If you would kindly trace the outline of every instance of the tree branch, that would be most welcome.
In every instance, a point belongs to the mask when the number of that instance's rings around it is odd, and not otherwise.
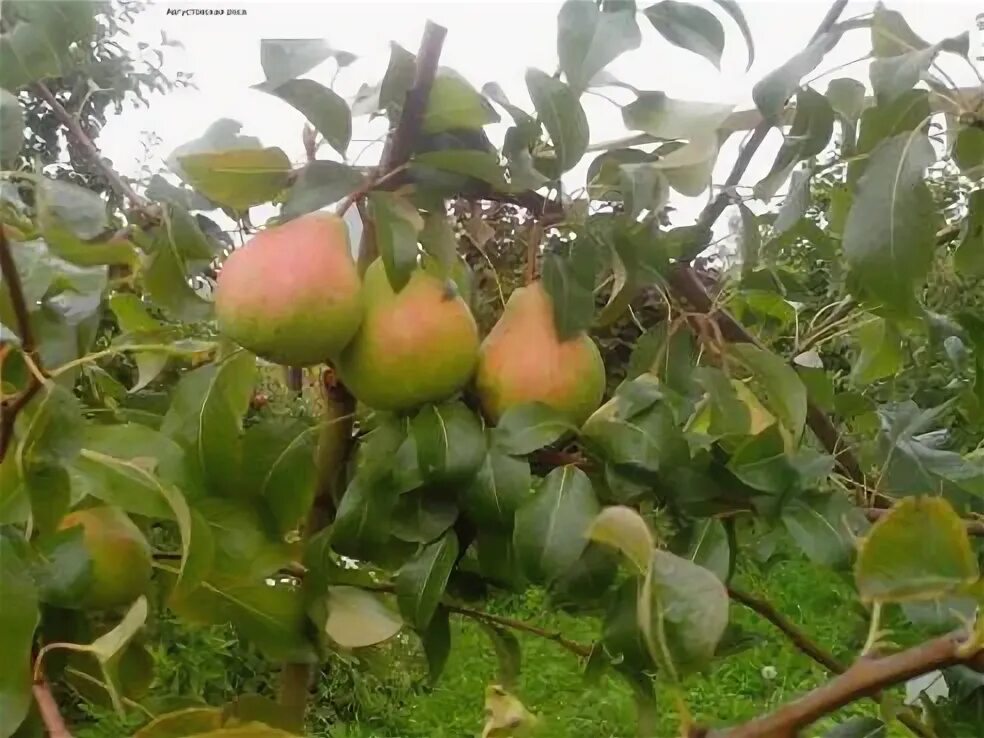
[[[0,273],[7,289],[14,313],[17,333],[20,338],[23,352],[36,367],[40,367],[35,339],[30,320],[29,310],[19,275],[5,230],[0,225]],[[29,375],[27,387],[15,396],[0,403],[0,462],[5,458],[12,439],[17,416],[44,385],[33,370]]]
[[[49,738],[73,738],[62,717],[58,706],[51,692],[48,682],[43,680],[33,684],[33,692],[35,700],[38,706],[40,715],[47,731]]]
[[[572,653],[582,658],[588,658],[592,650],[590,646],[568,639],[559,631],[546,630],[527,622],[449,603],[442,603],[450,611],[476,620],[483,621],[534,635],[557,643]]]
[[[819,719],[857,700],[875,695],[882,690],[935,670],[962,664],[978,670],[984,670],[984,649],[978,647],[970,653],[965,653],[964,634],[957,632],[940,637],[910,649],[880,658],[862,658],[839,676],[796,700],[781,707],[772,713],[735,727],[705,732],[706,738],[793,738],[804,728]]]
[[[32,91],[46,102],[54,113],[56,118],[68,129],[68,133],[85,152],[92,162],[100,171],[118,195],[130,201],[134,207],[143,210],[147,208],[149,203],[140,195],[110,166],[105,161],[96,145],[81,127],[77,120],[64,108],[51,91],[43,82],[38,82],[31,85]]]

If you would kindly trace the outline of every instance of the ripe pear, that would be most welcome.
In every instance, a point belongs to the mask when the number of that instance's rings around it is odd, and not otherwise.
[[[566,415],[572,423],[579,425],[599,407],[605,388],[605,368],[599,350],[591,338],[584,333],[561,342],[556,330],[551,299],[539,281],[513,291],[501,317],[481,345],[476,380],[476,390],[486,416],[493,422],[497,422],[505,411],[516,405],[534,402],[543,403]]]
[[[426,403],[445,399],[465,386],[472,377],[477,359],[479,340],[477,325],[468,307],[450,280],[442,280],[422,269],[415,270],[406,285],[397,293],[392,289],[382,262],[376,259],[364,274],[363,289],[366,311],[362,325],[353,340],[342,352],[336,365],[343,382],[355,397],[370,408],[388,411],[401,411]]]
[[[74,511],[65,516],[59,525],[59,529],[67,529],[78,526],[83,527],[83,544],[89,555],[91,563],[89,587],[80,604],[87,609],[104,610],[128,605],[146,590],[152,575],[152,560],[150,546],[141,532],[125,513],[117,508],[102,506]]]
[[[217,280],[215,306],[220,331],[248,350],[273,362],[297,366],[310,366],[335,357],[353,337],[361,322],[364,311],[360,279],[351,251],[347,227],[343,220],[333,214],[316,212],[260,232],[241,248],[233,252],[224,263]]]

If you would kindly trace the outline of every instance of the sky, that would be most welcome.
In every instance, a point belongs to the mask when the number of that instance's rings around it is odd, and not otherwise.
[[[459,71],[477,88],[490,81],[499,82],[512,102],[532,111],[524,80],[527,67],[556,70],[556,15],[561,3],[548,0],[418,2],[411,0],[318,0],[258,2],[250,0],[175,2],[158,0],[138,18],[133,37],[159,46],[161,32],[184,46],[167,48],[164,69],[172,78],[177,71],[193,72],[197,88],[154,97],[148,109],[129,110],[110,119],[99,140],[103,152],[124,175],[140,176],[141,131],[152,131],[164,141],[156,151],[162,161],[173,148],[199,136],[216,118],[234,118],[243,124],[242,134],[258,136],[265,146],[280,146],[297,165],[304,161],[300,132],[305,118],[288,104],[250,87],[264,80],[259,53],[262,38],[326,38],[333,47],[356,53],[360,59],[335,76],[334,89],[349,100],[363,81],[376,82],[386,69],[391,39],[414,52],[428,18],[449,29],[440,62]],[[640,15],[643,43],[639,49],[622,55],[607,68],[615,76],[644,90],[661,90],[674,98],[732,103],[739,109],[751,107],[751,85],[803,47],[829,7],[829,0],[739,0],[756,41],[756,60],[746,72],[746,47],[736,26],[714,3],[696,2],[719,14],[727,34],[721,73],[703,58],[670,45]],[[931,42],[973,29],[975,16],[984,12],[984,4],[965,0],[897,0],[886,5],[902,12],[916,32]],[[590,123],[592,143],[628,135],[618,107],[608,100],[586,94],[582,101]],[[867,31],[848,32],[811,77],[859,58],[871,49]],[[370,125],[365,117],[355,120],[349,156],[354,158],[385,129],[382,120]],[[766,173],[782,140],[774,129],[743,180],[751,184]],[[829,79],[848,75],[868,84],[866,60],[819,77],[813,84],[822,93]],[[940,58],[959,86],[977,82],[969,66],[957,58]],[[724,181],[741,137],[734,135],[721,151],[714,182]],[[705,203],[706,195],[672,200],[682,224]],[[304,75],[329,86],[337,69],[331,60]],[[168,15],[167,10],[241,9],[246,15]],[[870,12],[874,2],[850,1],[842,19]],[[568,177],[568,187],[582,186],[588,156]],[[369,145],[357,162],[371,165],[379,156],[379,145]],[[501,141],[505,123],[487,128],[493,142]],[[634,96],[622,90],[604,90],[625,104]],[[972,32],[972,58],[984,45],[976,32]],[[338,158],[326,145],[318,152],[321,158]],[[257,224],[275,212],[253,212]]]

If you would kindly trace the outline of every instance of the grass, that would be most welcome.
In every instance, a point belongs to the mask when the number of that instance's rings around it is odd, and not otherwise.
[[[470,620],[452,619],[452,652],[441,680],[432,687],[426,685],[424,665],[411,637],[389,646],[388,653],[368,653],[357,669],[339,657],[331,663],[320,683],[308,724],[310,738],[471,738],[482,733],[484,688],[496,680],[496,658],[487,634]],[[795,649],[774,627],[738,604],[732,606],[732,620],[754,638],[754,646],[717,663],[709,673],[690,678],[685,686],[690,709],[697,720],[713,726],[742,722],[769,710],[828,680],[826,671]],[[519,634],[524,662],[514,692],[542,720],[538,738],[628,738],[636,734],[636,713],[632,692],[618,679],[606,678],[596,685],[586,685],[578,660],[553,642],[534,636]],[[825,649],[849,663],[865,641],[868,618],[858,604],[850,581],[799,559],[789,559],[762,570],[744,571],[734,585],[767,599]],[[274,694],[276,674],[258,655],[238,645],[226,628],[190,629],[174,623],[164,625],[164,644],[154,652],[158,672],[152,695],[185,695],[218,703],[238,693]],[[588,643],[597,637],[598,623],[549,610],[541,592],[497,599],[489,609],[560,631],[572,639]],[[871,700],[856,703],[806,732],[802,738],[820,738],[828,728],[852,715],[879,716],[879,706]],[[76,733],[77,738],[106,738],[128,734],[118,722],[100,712]],[[661,690],[656,738],[676,738],[680,729],[670,694]],[[921,636],[896,615],[887,622],[898,642],[912,642]],[[984,733],[978,723],[939,738],[980,738]],[[906,730],[894,726],[885,738],[909,737]],[[904,697],[901,688],[890,692],[896,704]]]

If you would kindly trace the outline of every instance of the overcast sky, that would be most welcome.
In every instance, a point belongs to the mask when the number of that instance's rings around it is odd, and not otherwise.
[[[140,17],[134,35],[159,45],[161,30],[185,47],[167,49],[165,70],[172,76],[178,71],[192,71],[198,88],[155,97],[149,109],[129,110],[109,122],[98,143],[120,171],[132,176],[139,175],[140,131],[152,130],[163,139],[160,159],[178,145],[199,136],[212,121],[226,116],[243,122],[243,133],[260,137],[265,146],[280,146],[295,163],[304,160],[300,134],[304,118],[288,104],[249,87],[263,80],[258,45],[263,38],[325,38],[335,47],[356,53],[360,60],[340,72],[333,88],[350,99],[362,81],[376,82],[386,69],[390,39],[415,52],[428,18],[448,28],[441,61],[464,75],[477,88],[489,81],[499,82],[513,102],[532,110],[523,77],[528,66],[553,72],[556,67],[556,16],[560,3],[546,0],[420,2],[411,0],[329,0],[254,2],[247,0],[157,2]],[[643,46],[618,58],[608,69],[619,78],[642,89],[661,90],[676,98],[734,103],[740,108],[751,106],[751,85],[803,47],[830,4],[828,0],[740,0],[756,43],[756,61],[746,73],[746,48],[735,25],[710,2],[697,3],[716,11],[726,27],[727,41],[721,73],[703,58],[667,44],[641,15]],[[975,16],[984,10],[984,3],[964,0],[923,0],[886,3],[904,14],[916,32],[931,42],[972,29]],[[619,109],[610,102],[587,94],[582,101],[590,120],[592,142],[625,136]],[[847,34],[817,70],[817,74],[864,55],[871,49],[867,32],[854,31]],[[774,130],[745,179],[753,183],[767,171],[781,138]],[[167,9],[208,8],[245,9],[246,16],[167,16]],[[382,129],[357,118],[348,156],[353,157],[365,146],[358,139],[374,139]],[[977,82],[970,68],[960,59],[941,57],[941,62],[960,86]],[[815,86],[823,93],[829,78],[849,75],[867,83],[867,61],[846,67],[816,81]],[[734,135],[720,155],[716,182],[724,180],[740,136]],[[305,75],[329,85],[335,70],[331,60]],[[875,3],[852,1],[843,18],[870,12]],[[674,200],[682,215],[698,210],[704,200]],[[369,148],[359,163],[374,163],[379,148]],[[499,141],[506,124],[489,129],[493,141]],[[980,39],[972,33],[972,57],[980,47]],[[325,145],[318,155],[327,159],[336,155]],[[576,171],[571,186],[583,185],[583,175]]]

